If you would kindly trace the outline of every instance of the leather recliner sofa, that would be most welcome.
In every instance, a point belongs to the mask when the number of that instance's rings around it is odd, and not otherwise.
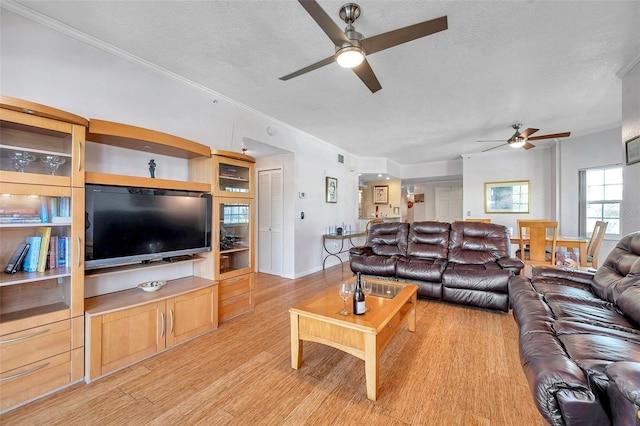
[[[515,274],[519,274],[524,265],[522,260],[510,257],[511,246],[506,227],[496,224],[472,222],[455,222],[451,224],[443,222],[426,221],[409,224],[394,222],[373,225],[368,235],[366,245],[350,249],[350,267],[354,273],[359,272],[366,276],[372,276],[414,283],[419,286],[418,297],[438,299],[448,302],[504,311],[509,311],[508,281]]]
[[[542,416],[552,425],[640,425],[640,271],[640,231],[622,238],[595,273],[544,267],[533,268],[531,280],[521,276],[512,278],[509,285],[513,314],[519,329],[519,345],[522,367],[529,383],[533,398]]]

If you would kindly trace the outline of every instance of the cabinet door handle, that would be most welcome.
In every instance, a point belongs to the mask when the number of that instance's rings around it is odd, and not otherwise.
[[[169,334],[172,335],[173,335],[174,325],[174,316],[173,311],[171,308],[169,311],[170,320],[169,321],[170,325],[170,329]]]
[[[79,237],[77,237],[77,266],[79,269],[81,262],[81,238]]]
[[[35,372],[46,367],[51,363],[47,362],[46,363],[28,370],[14,375],[1,378],[0,377],[0,382],[2,382],[13,379],[21,377]]]
[[[44,334],[50,331],[50,329],[46,329],[38,332],[37,332],[27,335],[6,340],[0,341],[0,344],[6,344],[18,341],[24,340],[40,335]]]
[[[80,172],[81,168],[81,157],[82,157],[81,153],[81,149],[82,145],[80,140],[77,141],[78,151],[78,156],[77,167],[77,171]]]
[[[164,337],[165,335],[165,320],[164,313],[162,312],[160,312],[161,318],[161,336],[159,337]]]

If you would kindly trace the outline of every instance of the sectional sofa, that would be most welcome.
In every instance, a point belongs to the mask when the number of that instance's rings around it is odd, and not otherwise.
[[[366,276],[372,276],[414,283],[419,286],[418,297],[438,299],[448,302],[508,312],[509,306],[508,284],[511,277],[519,274],[524,266],[522,260],[510,257],[511,247],[506,227],[496,224],[472,222],[457,222],[451,223],[427,221],[408,224],[395,222],[376,224],[371,227],[365,246],[350,248],[350,267],[354,273],[359,272]]]
[[[531,280],[521,276],[514,277],[509,284],[513,315],[519,327],[519,342],[521,362],[537,407],[544,418],[552,425],[640,425],[640,231],[622,238],[595,273],[565,270],[549,267],[534,268]]]

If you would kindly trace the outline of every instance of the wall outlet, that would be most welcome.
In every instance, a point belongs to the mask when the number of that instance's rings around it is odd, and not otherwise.
[[[304,192],[299,192],[299,197],[300,199],[304,199],[306,197],[306,193]]]

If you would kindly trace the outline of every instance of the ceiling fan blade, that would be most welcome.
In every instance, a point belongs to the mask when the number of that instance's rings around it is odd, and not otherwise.
[[[523,138],[527,138],[532,134],[540,130],[539,129],[529,128],[528,128],[526,130],[519,134],[519,137]]]
[[[285,81],[301,75],[319,68],[332,63],[335,62],[335,58],[332,54],[332,56],[326,58],[320,61],[299,70],[279,78],[281,80]]]
[[[299,2],[327,35],[336,46],[342,46],[343,43],[350,43],[350,41],[346,35],[320,6],[315,0],[299,0]]]
[[[526,143],[521,147],[526,150],[527,150],[531,149],[535,147],[536,146],[528,142],[524,142]]]
[[[499,148],[503,146],[508,145],[508,143],[503,143],[505,144],[498,145],[491,148],[486,149],[480,152],[486,152],[494,149]]]
[[[528,138],[528,140],[538,140],[547,139],[560,138],[569,137],[571,133],[569,132],[565,132],[561,133],[551,134],[539,136]]]
[[[380,34],[368,38],[364,38],[360,41],[365,50],[366,54],[372,54],[388,48],[442,31],[448,29],[447,16],[434,19]]]
[[[364,83],[368,87],[372,93],[374,93],[382,88],[381,84],[379,82],[366,58],[361,64],[356,67],[352,68],[354,72]]]

